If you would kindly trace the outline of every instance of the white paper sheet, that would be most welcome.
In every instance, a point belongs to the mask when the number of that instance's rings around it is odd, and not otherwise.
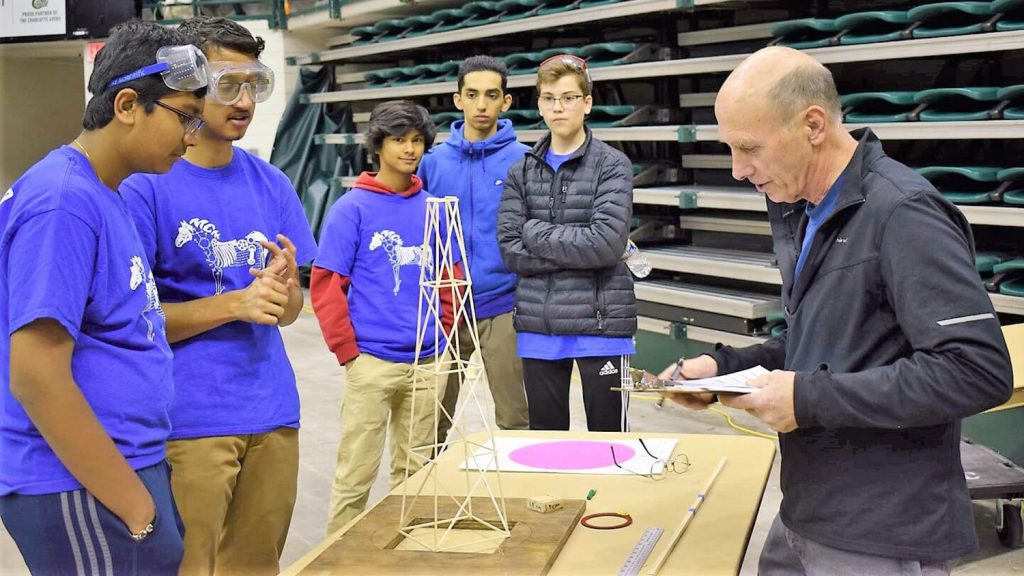
[[[606,440],[560,439],[543,439],[520,437],[495,437],[497,459],[485,448],[478,448],[471,457],[460,465],[460,469],[474,469],[482,471],[520,472],[611,475],[660,474],[664,466],[663,462],[673,455],[677,441],[670,438],[644,438],[643,442],[654,458],[649,455],[637,439]],[[611,460],[611,450],[610,445],[615,451],[615,460],[621,468]],[[522,458],[532,453],[534,458]]]

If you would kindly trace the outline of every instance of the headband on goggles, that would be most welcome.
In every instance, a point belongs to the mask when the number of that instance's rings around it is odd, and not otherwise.
[[[245,63],[225,62],[214,62],[210,67],[210,87],[206,97],[224,105],[233,105],[241,99],[243,89],[248,91],[250,98],[257,103],[265,102],[271,96],[274,87],[275,77],[272,69],[259,62],[254,61]]]
[[[148,76],[160,74],[164,82],[169,88],[179,91],[193,91],[208,85],[208,63],[206,57],[200,49],[192,45],[162,46],[157,52],[157,62],[116,78],[107,85],[107,89]]]

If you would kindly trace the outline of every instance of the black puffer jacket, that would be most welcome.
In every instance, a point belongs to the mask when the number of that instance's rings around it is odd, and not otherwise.
[[[632,210],[631,163],[623,153],[594,138],[588,129],[585,143],[556,172],[543,160],[550,144],[549,134],[508,171],[498,216],[498,237],[503,258],[508,268],[519,275],[516,296],[515,329],[522,332],[620,337],[631,336],[636,332],[637,312],[632,277],[621,258],[626,246]]]

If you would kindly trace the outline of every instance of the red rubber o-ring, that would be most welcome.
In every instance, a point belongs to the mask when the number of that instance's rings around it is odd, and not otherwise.
[[[629,526],[633,523],[633,519],[629,514],[625,514],[613,512],[604,512],[587,515],[583,517],[580,522],[581,525],[588,528],[602,530],[608,530],[624,528]],[[596,525],[589,523],[589,521],[601,517],[614,517],[623,519],[622,523],[614,525]]]

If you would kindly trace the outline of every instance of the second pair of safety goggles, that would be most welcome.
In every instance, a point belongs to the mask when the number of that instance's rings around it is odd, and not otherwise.
[[[174,90],[189,92],[197,90],[208,85],[208,62],[206,57],[200,49],[193,45],[181,45],[177,46],[165,46],[158,49],[156,57],[156,63],[145,66],[134,71],[117,77],[107,84],[107,89],[112,88],[147,76],[159,74],[166,86]]]
[[[588,83],[592,82],[590,75],[589,68],[586,60],[580,57],[570,54],[560,54],[551,57],[545,60],[540,64],[539,68],[542,69],[555,62],[561,62],[575,68],[581,72]]]
[[[214,62],[210,64],[210,79],[207,97],[221,104],[228,105],[233,105],[241,99],[243,90],[248,91],[249,97],[255,102],[260,103],[268,100],[274,89],[275,77],[272,70],[261,63],[255,62],[238,63]]]

